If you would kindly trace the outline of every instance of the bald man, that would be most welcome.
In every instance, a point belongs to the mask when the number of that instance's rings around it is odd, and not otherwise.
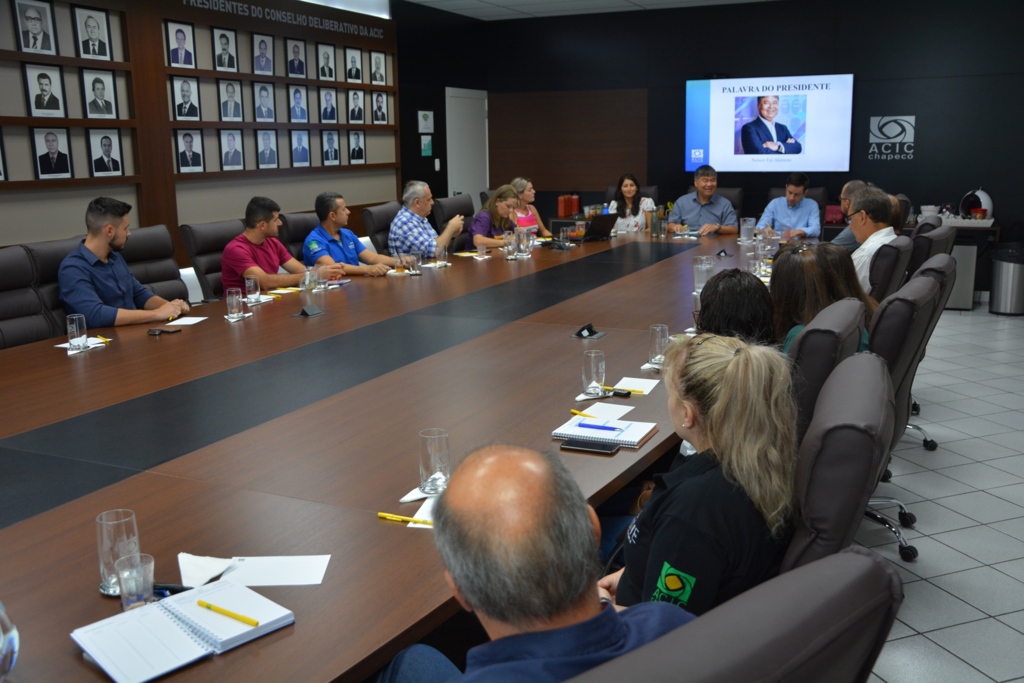
[[[841,201],[841,210],[844,216],[848,218],[850,214],[851,204],[851,199],[854,194],[864,188],[868,187],[867,182],[860,180],[850,180],[842,188],[840,197]],[[848,224],[836,237],[831,240],[834,244],[841,246],[851,253],[857,249],[860,245]]]
[[[566,680],[641,646],[695,618],[686,611],[666,603],[645,603],[618,611],[599,596],[596,582],[600,567],[597,556],[600,527],[594,510],[588,505],[574,479],[559,457],[509,445],[484,447],[468,456],[455,472],[434,508],[434,537],[446,568],[445,577],[462,608],[475,613],[492,641],[469,650],[465,675],[436,650],[420,644],[402,651],[378,677],[378,681],[528,681],[535,683]]]

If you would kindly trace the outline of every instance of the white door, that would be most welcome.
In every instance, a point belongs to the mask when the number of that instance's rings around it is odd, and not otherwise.
[[[448,187],[450,196],[459,193],[469,193],[473,199],[475,207],[480,208],[479,192],[488,189],[488,138],[487,115],[487,91],[446,87],[446,129],[448,156]]]

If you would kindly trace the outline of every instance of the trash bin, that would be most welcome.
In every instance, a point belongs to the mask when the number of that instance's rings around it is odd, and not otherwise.
[[[1005,315],[1024,315],[1024,243],[1015,242],[999,245],[992,253],[993,276],[989,309],[991,313]]]

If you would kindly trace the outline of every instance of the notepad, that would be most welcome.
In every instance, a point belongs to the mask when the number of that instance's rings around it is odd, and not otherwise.
[[[144,683],[212,654],[218,654],[294,622],[294,613],[246,587],[227,580],[221,580],[100,621],[73,631],[70,636],[116,683]],[[234,619],[198,606],[199,599],[259,621],[259,626],[253,627]]]
[[[639,446],[657,431],[657,423],[636,422],[575,416],[553,432],[552,437],[559,439],[576,439],[600,443],[613,444],[635,448]],[[580,422],[587,424],[604,426],[614,428],[618,431],[586,428],[578,426]]]

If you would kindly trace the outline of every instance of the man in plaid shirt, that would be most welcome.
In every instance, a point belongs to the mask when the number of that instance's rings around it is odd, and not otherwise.
[[[420,251],[426,256],[433,256],[439,247],[448,247],[452,240],[463,230],[463,216],[459,215],[454,216],[443,229],[439,236],[425,218],[430,214],[433,204],[433,198],[429,186],[421,181],[410,181],[405,185],[402,195],[402,207],[391,224],[388,247],[392,255]]]

